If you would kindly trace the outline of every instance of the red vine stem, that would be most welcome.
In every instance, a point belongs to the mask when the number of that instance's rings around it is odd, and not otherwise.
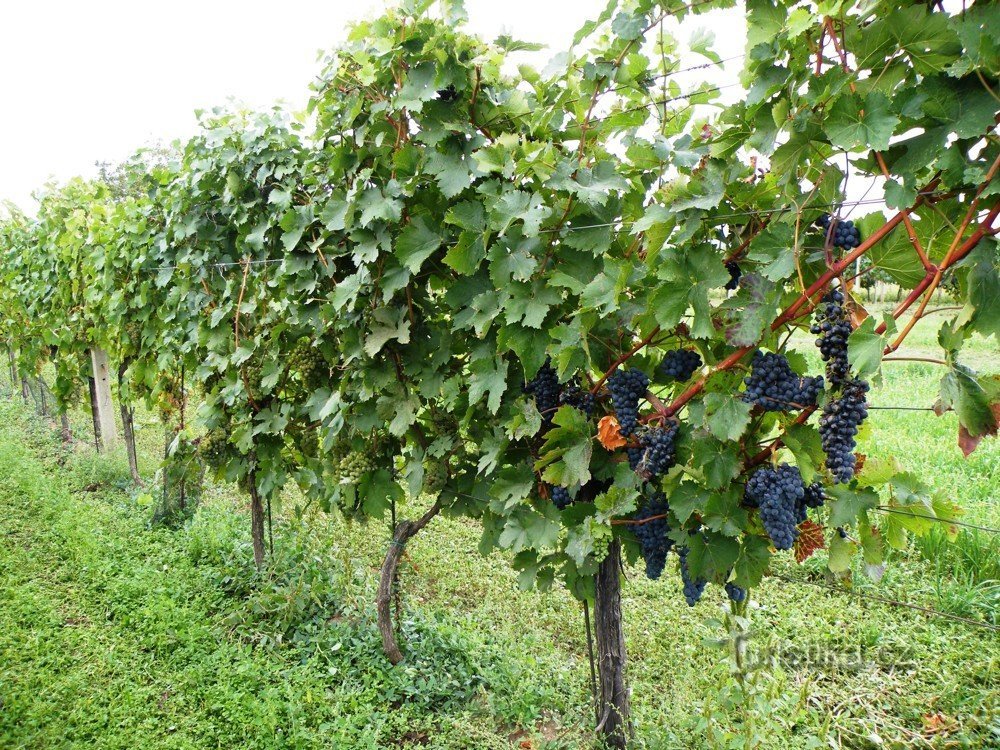
[[[985,236],[1000,233],[1000,227],[992,228],[992,223],[1000,213],[1000,204],[997,204],[976,230],[954,253],[949,254],[935,273],[929,273],[911,293],[892,313],[893,319],[898,319],[926,289],[928,293],[921,308],[917,311],[898,340],[883,351],[887,354],[892,352],[920,318],[922,311],[934,290],[930,287],[934,278],[940,279],[941,273],[965,257]],[[783,444],[782,438],[778,437],[767,447],[753,457],[747,465],[754,466],[764,462]],[[800,413],[793,424],[803,424],[817,407],[813,406]],[[884,333],[886,327],[884,323],[875,328],[876,333]],[[942,361],[926,359],[937,364]],[[988,177],[984,184],[988,184],[992,177]]]
[[[904,217],[921,205],[925,198],[923,194],[933,191],[939,181],[939,177],[935,177],[921,192],[912,207],[898,213],[856,248],[835,263],[821,275],[771,324],[771,331],[777,330],[786,323],[796,318],[799,311],[804,305],[812,304],[812,298],[855,261],[885,237],[897,226],[901,223]],[[707,374],[694,383],[668,406],[662,416],[672,417],[688,402],[703,390],[707,381],[713,374],[730,369],[755,348],[754,344],[736,350],[718,364]]]

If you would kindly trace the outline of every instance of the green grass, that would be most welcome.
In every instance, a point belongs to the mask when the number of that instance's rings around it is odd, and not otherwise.
[[[581,748],[593,745],[586,644],[581,608],[564,592],[521,592],[505,556],[478,556],[479,527],[466,519],[438,518],[410,544],[402,573],[406,663],[391,669],[381,656],[371,614],[377,570],[389,534],[384,523],[362,526],[318,513],[300,521],[281,515],[276,528],[274,561],[264,576],[252,570],[245,506],[234,487],[212,486],[192,521],[176,532],[148,527],[149,508],[139,507],[127,491],[127,469],[122,456],[98,457],[84,444],[68,454],[42,423],[12,401],[0,406],[0,748],[136,747],[175,748],[510,748],[529,738],[535,748]],[[768,578],[755,594],[753,652],[780,656],[772,673],[780,700],[773,703],[768,747],[1000,748],[1000,634],[814,586]],[[685,607],[675,574],[652,583],[630,567],[623,594],[638,748],[706,748],[700,716],[714,705],[723,676],[718,651],[702,642],[716,636],[721,592],[710,588],[698,608]],[[954,543],[938,532],[893,555],[881,583],[856,575],[858,593],[899,599],[985,622],[997,622],[1000,601],[1000,538],[988,532],[962,532]],[[892,456],[968,509],[962,520],[998,528],[999,441],[987,439],[967,460],[961,456],[953,413],[874,411],[861,450],[871,456]],[[872,404],[929,405],[943,368],[927,363],[893,362],[871,394]],[[162,445],[158,426],[149,422],[140,433],[143,473],[152,477]],[[976,368],[1000,372],[995,343],[972,339],[964,358]],[[781,557],[775,572],[820,584],[823,552],[801,567]],[[916,327],[908,354],[934,356],[935,320]],[[816,367],[815,350],[804,336],[801,345]]]

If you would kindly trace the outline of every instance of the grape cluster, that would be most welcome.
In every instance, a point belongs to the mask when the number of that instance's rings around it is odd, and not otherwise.
[[[560,403],[573,407],[584,413],[588,417],[592,417],[595,404],[595,397],[589,390],[582,388],[578,380],[576,380],[565,387],[560,395]]]
[[[352,450],[338,463],[337,470],[341,484],[357,484],[366,474],[375,470],[376,466],[374,457],[367,451]]]
[[[727,261],[725,266],[730,275],[730,280],[725,284],[724,289],[729,290],[734,290],[738,288],[742,274],[741,266],[735,261]]]
[[[701,579],[696,580],[691,578],[687,563],[687,558],[689,551],[688,547],[684,546],[677,549],[680,560],[680,572],[683,585],[683,593],[685,600],[689,607],[693,607],[700,600],[707,582]]]
[[[637,465],[634,469],[646,474],[651,478],[663,475],[673,467],[676,461],[676,454],[675,441],[679,427],[677,422],[668,422],[664,426],[644,429],[639,439],[641,453]]]
[[[429,419],[431,428],[435,435],[444,436],[454,436],[458,431],[459,427],[458,420],[451,414],[447,412],[432,408]]]
[[[608,385],[611,395],[612,405],[619,423],[621,434],[626,437],[630,436],[636,431],[638,424],[638,410],[640,400],[645,396],[649,383],[649,378],[643,371],[634,369],[628,370],[620,368],[613,373],[608,380]]]
[[[669,379],[683,382],[688,380],[702,365],[702,359],[698,352],[688,349],[679,349],[668,352],[665,356],[660,366],[661,372]]]
[[[295,442],[299,450],[304,456],[311,457],[317,456],[319,451],[319,441],[317,429],[306,428],[298,433],[295,437]]]
[[[261,381],[262,381],[263,369],[259,361],[254,360],[244,364],[242,368],[242,379],[249,398],[253,401],[260,401],[264,396]]]
[[[848,341],[852,328],[843,304],[845,296],[838,290],[832,290],[825,295],[818,312],[816,320],[811,327],[811,332],[819,337],[816,342],[826,366],[827,378],[832,385],[839,386],[845,381],[849,374]]]
[[[429,495],[437,495],[443,490],[447,482],[448,474],[448,468],[445,462],[440,460],[429,460],[424,464],[423,491]]]
[[[861,242],[860,232],[852,220],[841,221],[837,219],[834,228],[831,238],[833,246],[847,250],[858,247]],[[829,232],[829,228],[833,218],[828,214],[823,214],[817,222],[819,226],[823,231],[824,235]]]
[[[209,466],[217,469],[221,467],[225,460],[228,443],[228,437],[225,431],[221,429],[214,429],[205,434],[200,440],[198,446],[198,452],[203,461]]]
[[[634,471],[637,471],[642,461],[645,450],[642,446],[626,446],[626,452],[630,468]]]
[[[573,499],[568,488],[556,485],[552,485],[550,488],[550,496],[557,509],[562,510],[569,506],[573,501]]]
[[[321,352],[314,346],[309,338],[301,338],[290,352],[287,360],[289,369],[299,374],[304,385],[311,390],[321,387],[329,378],[329,367]]]
[[[857,460],[854,451],[856,447],[856,437],[860,426],[867,417],[866,395],[869,389],[868,383],[857,378],[846,381],[839,398],[833,399],[826,404],[819,422],[819,431],[827,465],[837,483],[847,483],[854,475]]]
[[[666,518],[654,518],[658,516],[665,516],[668,511],[668,506],[664,493],[656,492],[643,507],[636,511],[632,518],[639,523],[631,527],[640,544],[642,556],[645,562],[647,579],[655,580],[660,577],[665,566],[668,551],[674,543],[668,536],[669,528]]]
[[[542,418],[543,430],[551,427],[555,412],[559,405],[560,391],[560,386],[556,372],[552,367],[550,360],[546,359],[545,363],[539,369],[533,379],[527,383],[524,389],[526,393],[533,396],[535,404]]]
[[[724,586],[727,595],[731,601],[739,603],[745,600],[747,596],[747,590],[728,581]]]
[[[823,386],[823,377],[801,377],[792,370],[785,356],[778,353],[764,353],[758,350],[754,354],[751,363],[751,374],[745,378],[746,390],[742,396],[743,400],[761,407],[766,411],[788,411],[814,405],[818,395]]]
[[[778,468],[764,467],[757,470],[748,480],[745,490],[747,502],[758,507],[762,524],[775,547],[780,550],[786,550],[792,547],[799,534],[797,526],[804,518],[804,509],[806,490],[799,469],[788,464],[781,464]]]

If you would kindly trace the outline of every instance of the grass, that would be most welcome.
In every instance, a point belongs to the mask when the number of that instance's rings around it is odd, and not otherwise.
[[[394,670],[382,659],[371,613],[377,570],[389,532],[381,523],[359,526],[331,516],[281,517],[276,528],[274,559],[265,575],[252,569],[246,510],[234,487],[212,486],[192,521],[176,532],[148,527],[148,513],[127,490],[127,469],[121,456],[99,457],[86,445],[66,453],[49,429],[18,404],[0,403],[0,748],[146,747],[355,748],[579,748],[592,746],[588,666],[581,608],[564,592],[520,592],[508,561],[499,554],[484,559],[476,551],[480,530],[469,520],[440,518],[411,543],[402,573],[406,663]],[[755,593],[753,652],[774,657],[767,747],[1000,748],[1000,637],[994,632],[814,586],[769,578]],[[713,709],[726,674],[711,640],[722,594],[710,587],[698,608],[685,607],[675,575],[651,583],[630,567],[623,601],[638,748],[705,748],[703,716]],[[996,623],[1000,605],[1000,538],[988,532],[963,531],[953,543],[938,531],[894,555],[878,585],[857,574],[856,592],[904,600],[972,619]],[[968,522],[1000,528],[996,478],[1000,473],[1000,444],[990,439],[963,460],[953,413],[876,411],[861,450],[871,456],[892,456],[964,505]],[[933,400],[940,366],[894,361],[871,395],[872,404],[927,405]],[[991,342],[973,339],[966,346],[969,365],[1000,372],[1000,356]],[[901,357],[934,355],[934,323],[918,325]],[[140,433],[143,472],[151,477],[161,445],[158,427],[150,424]],[[822,552],[800,568],[782,559],[775,572],[821,584]],[[801,344],[815,366],[818,362],[805,337]]]

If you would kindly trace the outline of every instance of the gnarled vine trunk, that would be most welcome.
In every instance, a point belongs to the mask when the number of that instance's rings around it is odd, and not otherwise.
[[[100,420],[98,411],[97,394],[97,386],[94,377],[88,377],[88,385],[93,426],[95,446],[98,452],[102,452],[102,448],[103,444],[102,440]]]
[[[378,627],[381,634],[384,652],[391,663],[395,665],[403,661],[403,654],[399,646],[393,626],[391,611],[392,593],[399,563],[404,553],[406,543],[430,522],[441,510],[440,502],[436,501],[427,512],[416,521],[404,520],[398,522],[393,532],[393,536],[381,568],[379,585],[376,598]]]
[[[265,560],[264,526],[265,522],[263,505],[257,488],[255,471],[251,471],[249,477],[249,491],[251,498],[251,529],[254,561],[257,568],[261,569]]]
[[[123,433],[131,476],[136,486],[143,484],[138,470],[136,446],[134,428],[134,409],[126,401],[122,394],[123,388],[124,375],[130,362],[124,360],[119,366],[117,374],[119,389],[119,398],[120,410],[123,428]]]
[[[599,681],[597,731],[608,747],[625,748],[633,732],[630,712],[630,694],[626,674],[626,653],[621,606],[621,543],[616,539],[611,543],[607,557],[601,563],[595,578],[595,636],[597,652]]]

